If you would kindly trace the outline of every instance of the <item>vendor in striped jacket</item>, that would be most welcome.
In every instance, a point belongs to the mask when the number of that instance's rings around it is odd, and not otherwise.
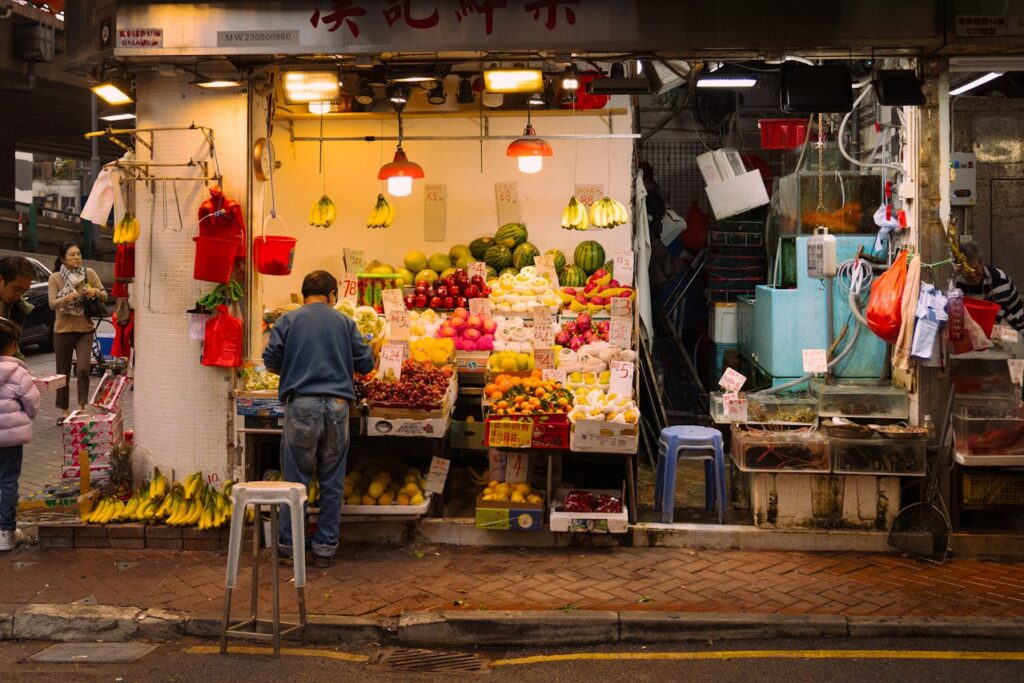
[[[1019,332],[1024,334],[1024,305],[1014,284],[1003,270],[983,263],[980,247],[975,242],[966,240],[961,242],[960,249],[973,271],[972,273],[961,272],[958,276],[957,286],[962,290],[965,296],[983,299],[999,304],[1001,308],[998,318],[999,323],[1012,326]]]

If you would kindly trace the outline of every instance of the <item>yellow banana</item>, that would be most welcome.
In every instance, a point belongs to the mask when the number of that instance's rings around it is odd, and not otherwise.
[[[310,212],[309,223],[314,227],[329,228],[337,217],[337,209],[333,202],[325,193],[313,206]]]

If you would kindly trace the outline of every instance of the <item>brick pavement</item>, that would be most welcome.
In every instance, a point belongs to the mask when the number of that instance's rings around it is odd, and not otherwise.
[[[307,601],[311,613],[356,616],[396,616],[404,611],[465,609],[554,610],[560,609],[908,616],[1024,617],[1024,564],[960,560],[941,565],[926,564],[888,554],[720,551],[698,549],[632,548],[509,549],[442,546],[377,547],[359,545],[344,548],[335,566],[328,570],[308,569]],[[222,606],[225,558],[224,553],[113,550],[101,549],[49,550],[27,547],[0,556],[2,603],[69,603],[93,597],[100,604],[215,612]],[[281,570],[283,608],[295,610],[290,568]],[[239,609],[247,599],[250,585],[246,559],[235,595]],[[261,574],[261,598],[269,606],[269,566]]]

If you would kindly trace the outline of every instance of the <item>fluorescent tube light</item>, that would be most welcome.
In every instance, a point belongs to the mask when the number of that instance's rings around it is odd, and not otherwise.
[[[948,92],[950,96],[957,96],[974,89],[1003,75],[1003,72],[990,72],[990,73],[970,81]]]

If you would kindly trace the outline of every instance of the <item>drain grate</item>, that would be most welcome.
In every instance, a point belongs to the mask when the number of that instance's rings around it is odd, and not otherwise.
[[[470,653],[404,648],[397,648],[386,651],[377,662],[382,666],[395,670],[436,673],[489,673],[486,661],[477,655]]]

